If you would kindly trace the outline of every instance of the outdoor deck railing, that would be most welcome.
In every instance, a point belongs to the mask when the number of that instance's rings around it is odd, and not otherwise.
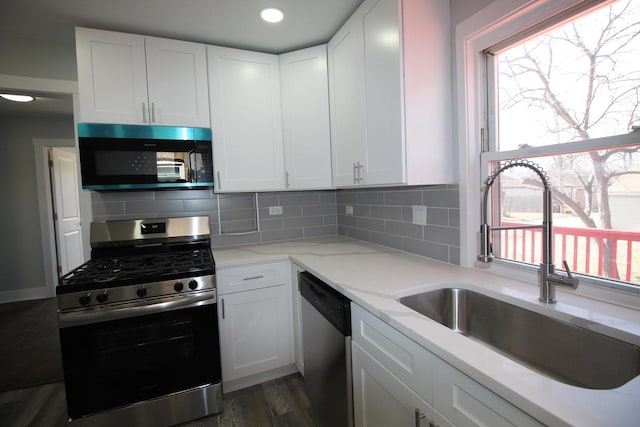
[[[553,243],[554,263],[560,267],[565,258],[573,271],[603,277],[605,272],[605,268],[609,268],[607,277],[615,278],[617,273],[619,279],[630,283],[633,275],[636,282],[640,276],[640,232],[605,229],[553,226]],[[500,237],[501,246],[500,251],[501,257],[512,260],[536,264],[540,263],[542,244],[541,240],[542,236],[540,229],[526,229],[524,230],[502,230]],[[603,264],[604,239],[612,240],[612,259],[616,261],[607,267]],[[502,221],[501,226],[515,226],[528,224]]]

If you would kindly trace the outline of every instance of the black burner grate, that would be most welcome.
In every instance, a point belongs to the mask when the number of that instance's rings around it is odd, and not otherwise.
[[[118,286],[133,283],[145,283],[176,278],[211,274],[214,267],[213,258],[209,249],[200,249],[154,254],[135,255],[120,257],[92,259],[61,278],[60,285],[65,286],[75,286],[89,284],[100,284],[104,287],[111,286]]]

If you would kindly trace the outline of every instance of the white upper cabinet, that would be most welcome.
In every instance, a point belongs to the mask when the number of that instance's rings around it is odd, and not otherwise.
[[[280,190],[285,188],[285,181],[280,90],[279,58],[275,55],[215,46],[207,46],[208,68],[210,88],[211,120],[213,135],[214,161],[216,173],[216,190],[224,192]]]
[[[411,1],[404,0],[366,0],[329,43],[329,66],[334,182],[335,186],[418,184],[438,184],[452,182],[451,96],[450,55],[450,27],[449,2],[441,0]]]
[[[194,43],[84,28],[76,28],[76,42],[80,107],[80,122],[131,124],[146,124],[209,127],[209,112],[206,67],[206,53],[204,45]]]
[[[333,183],[336,187],[354,185],[359,184],[357,162],[364,162],[365,120],[364,54],[361,25],[358,15],[353,15],[328,43],[331,133]]]
[[[327,57],[326,44],[280,55],[280,75],[285,165],[287,189],[299,189],[330,188],[332,184],[331,177],[331,158],[329,112],[329,97],[327,73]]]
[[[156,38],[152,37],[145,37],[147,68],[147,78],[152,124],[193,126],[194,127],[210,127],[207,74],[206,49],[202,44]]]
[[[148,102],[144,37],[107,31],[82,28],[76,28],[76,47],[79,90],[80,122],[131,123],[139,123],[148,122]]]

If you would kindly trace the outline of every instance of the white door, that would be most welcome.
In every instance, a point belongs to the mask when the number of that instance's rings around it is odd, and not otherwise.
[[[75,150],[71,148],[62,148],[52,147],[51,152],[51,182],[53,197],[57,250],[60,276],[64,274],[83,263],[83,254],[79,197],[79,188],[77,170],[77,160]]]

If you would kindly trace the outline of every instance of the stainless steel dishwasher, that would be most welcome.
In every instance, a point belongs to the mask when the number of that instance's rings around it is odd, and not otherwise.
[[[304,387],[311,404],[314,415],[321,426],[353,426],[353,407],[351,357],[351,329],[350,300],[308,272],[301,272],[299,278],[299,287],[301,295],[302,326],[304,369]]]

